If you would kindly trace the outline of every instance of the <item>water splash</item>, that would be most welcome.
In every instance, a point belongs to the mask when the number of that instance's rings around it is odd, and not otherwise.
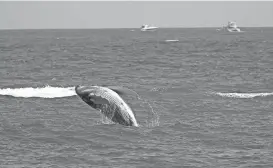
[[[76,95],[75,91],[75,87],[58,87],[47,86],[43,87],[39,87],[35,88],[31,87],[21,88],[4,88],[0,89],[0,95],[5,96],[9,96],[27,98],[31,98],[35,97],[42,98],[57,98],[74,96]]]
[[[109,125],[114,124],[116,124],[111,120],[106,117],[106,116],[101,113],[100,112],[101,116],[101,121],[99,121],[103,124]]]
[[[136,95],[138,100],[140,100],[144,103],[148,105],[151,113],[152,115],[151,119],[150,116],[149,114],[148,116],[147,125],[148,127],[152,127],[159,126],[159,117],[158,113],[154,110],[152,106],[148,101],[144,99],[135,91],[131,89],[127,88],[126,88],[122,86],[122,88],[127,89],[127,90],[132,92]]]
[[[223,97],[238,98],[248,98],[261,97],[272,96],[273,94],[273,92],[269,93],[225,93],[217,92],[213,94],[215,94]]]

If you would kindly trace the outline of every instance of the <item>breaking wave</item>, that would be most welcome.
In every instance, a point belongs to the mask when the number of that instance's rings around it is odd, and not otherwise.
[[[217,92],[214,94],[224,97],[239,98],[249,98],[260,97],[273,96],[273,92],[269,93],[225,93]]]
[[[5,96],[9,96],[27,98],[37,97],[40,98],[57,98],[74,96],[76,95],[75,91],[75,87],[58,87],[46,86],[44,87],[39,87],[35,88],[31,87],[21,88],[4,88],[0,89],[0,95]]]

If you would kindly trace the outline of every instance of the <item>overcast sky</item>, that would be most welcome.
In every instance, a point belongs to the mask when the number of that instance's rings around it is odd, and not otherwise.
[[[138,28],[143,24],[147,24],[160,27],[220,27],[226,25],[228,21],[236,21],[239,27],[273,27],[273,1],[262,2],[256,1],[245,2],[233,1],[226,2],[220,1],[201,2],[191,1],[178,1],[170,2],[166,1],[152,2],[142,1],[136,2],[125,1],[115,2],[111,1],[107,2],[103,1],[97,2],[87,1],[79,2],[75,1],[59,2],[50,1],[38,2],[22,2],[2,1],[0,4],[0,29],[13,29],[66,28]]]

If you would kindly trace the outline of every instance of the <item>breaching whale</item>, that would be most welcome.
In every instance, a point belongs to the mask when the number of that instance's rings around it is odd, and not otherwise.
[[[121,98],[119,94],[122,94],[122,92],[114,87],[90,86],[79,86],[79,85],[75,87],[75,90],[78,96],[86,103],[93,108],[99,111],[105,116],[112,121],[119,124],[127,126],[134,126],[138,127],[139,126],[136,120],[135,115],[129,105]]]

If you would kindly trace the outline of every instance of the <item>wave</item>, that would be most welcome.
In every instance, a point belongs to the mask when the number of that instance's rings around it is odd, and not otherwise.
[[[224,93],[218,92],[214,94],[224,97],[239,98],[247,98],[262,97],[271,96],[273,95],[273,91],[272,93]]]
[[[165,40],[165,42],[179,42],[179,40],[175,39],[173,40]]]
[[[9,96],[27,98],[37,97],[40,98],[57,98],[74,96],[76,95],[75,88],[76,87],[60,87],[44,86],[46,87],[41,87],[35,88],[31,87],[21,88],[6,88],[0,89],[0,95],[5,96]]]

